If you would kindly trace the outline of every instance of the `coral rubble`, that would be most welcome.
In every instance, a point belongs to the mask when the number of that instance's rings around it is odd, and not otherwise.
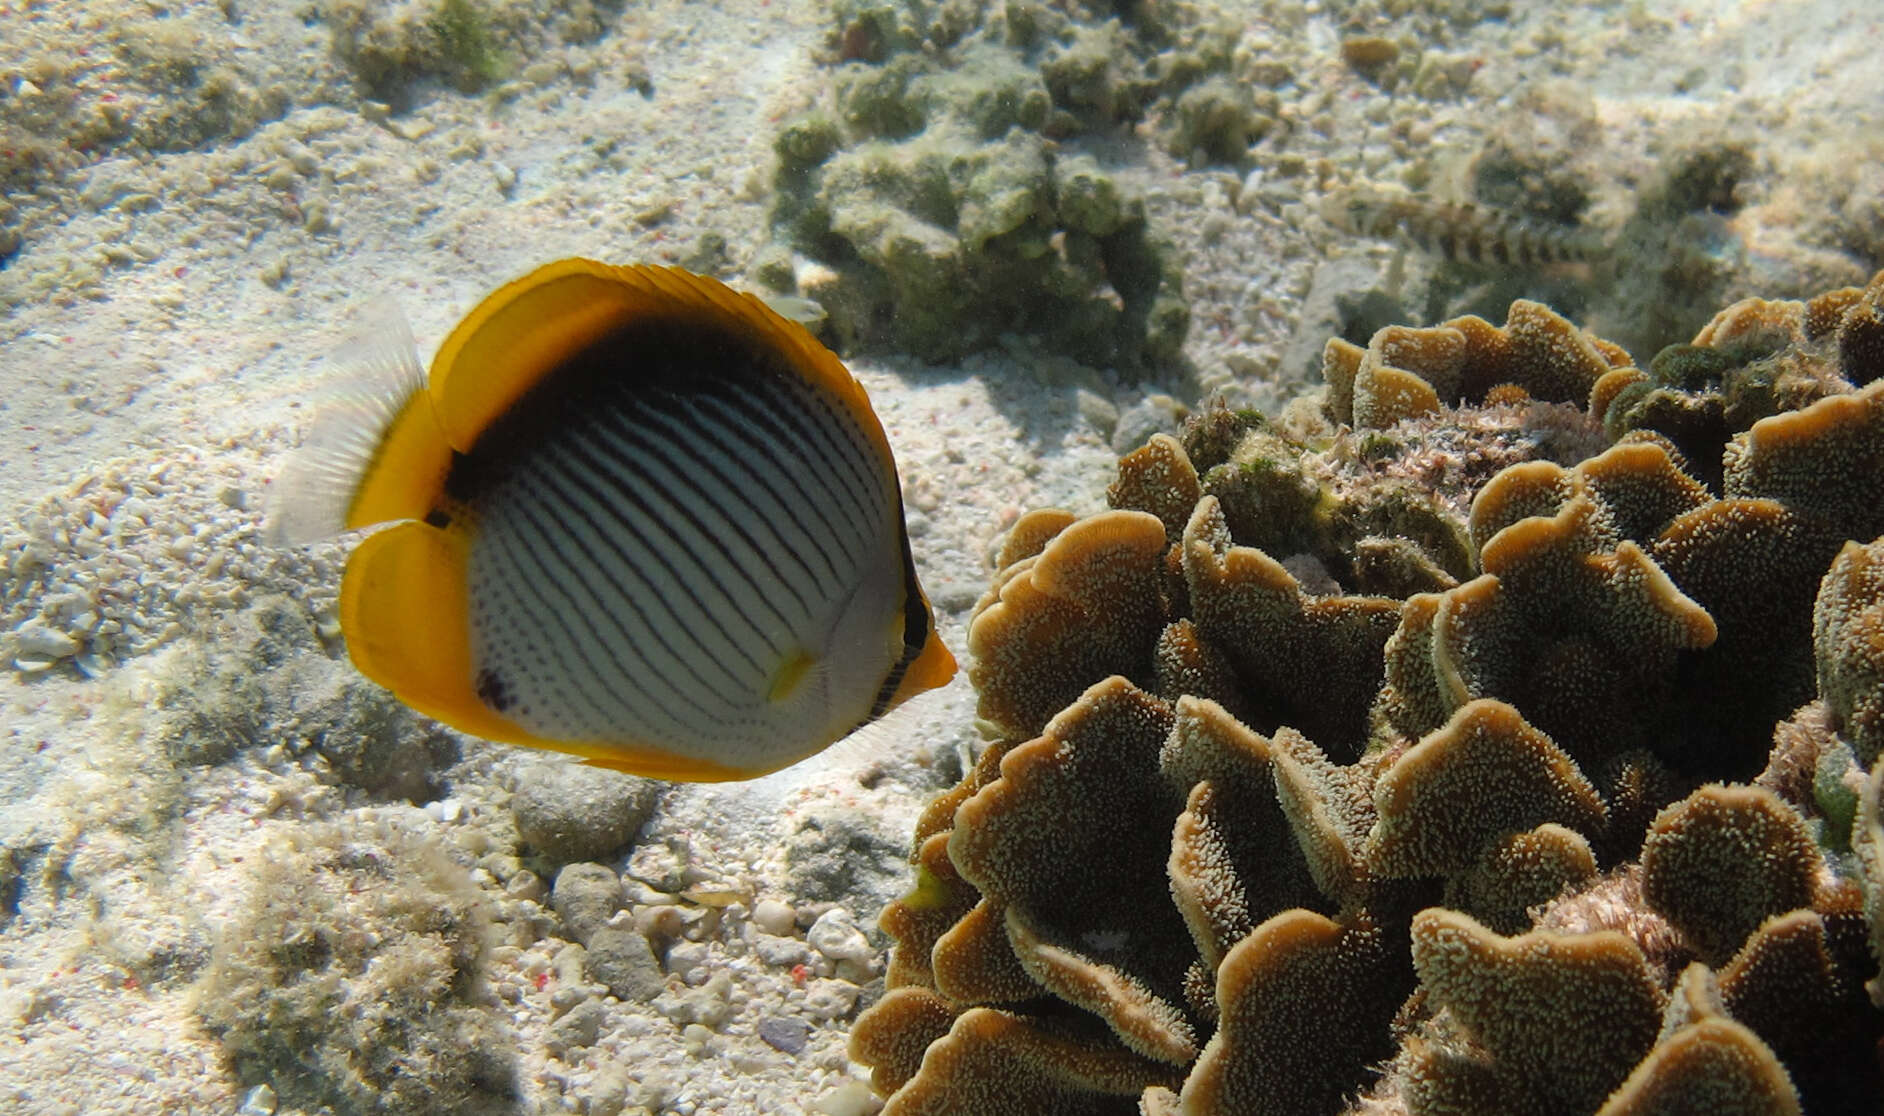
[[[1470,317],[1429,329],[1383,328],[1365,349],[1331,341],[1320,412],[1294,405],[1279,421],[1212,408],[1122,459],[1107,511],[1082,519],[1043,511],[1020,519],[970,626],[971,674],[993,742],[968,777],[929,807],[916,831],[917,886],[881,919],[897,943],[885,998],[860,1018],[852,1045],[894,1113],[1605,1113],[1688,1111],[1704,1097],[1733,1112],[1871,1111],[1884,1099],[1879,718],[1884,705],[1884,390],[1870,366],[1881,279],[1804,303],[1742,302],[1643,372],[1628,354],[1533,303],[1515,303],[1504,328]]]

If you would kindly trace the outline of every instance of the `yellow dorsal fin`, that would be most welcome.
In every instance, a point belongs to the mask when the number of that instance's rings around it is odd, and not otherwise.
[[[672,268],[640,265],[617,267],[578,257],[550,263],[492,293],[457,326],[441,347],[432,365],[430,393],[447,439],[458,451],[466,453],[485,429],[562,362],[615,329],[639,318],[658,317],[715,324],[781,352],[807,381],[833,393],[852,413],[889,464],[889,444],[862,388],[834,355],[798,324],[781,316],[756,297],[735,292],[716,280]]]

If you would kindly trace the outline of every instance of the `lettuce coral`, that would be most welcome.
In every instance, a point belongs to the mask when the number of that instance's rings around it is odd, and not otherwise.
[[[852,1044],[894,1113],[1592,1113],[1861,1111],[1884,1100],[1880,784],[1884,584],[1884,383],[1862,371],[1880,283],[1801,304],[1746,304],[1712,324],[1695,346],[1760,345],[1777,389],[1708,440],[1643,424],[1604,422],[1647,378],[1625,354],[1536,305],[1517,305],[1502,329],[1472,318],[1430,330],[1385,330],[1365,349],[1330,343],[1323,417],[1294,408],[1282,421],[1206,407],[1177,439],[1161,436],[1121,460],[1107,512],[1023,516],[971,624],[972,675],[993,742],[961,784],[926,810],[915,834],[916,887],[882,916],[897,945],[885,998],[861,1017]],[[1419,405],[1363,416],[1388,392]],[[1362,555],[1396,555],[1393,578]]]

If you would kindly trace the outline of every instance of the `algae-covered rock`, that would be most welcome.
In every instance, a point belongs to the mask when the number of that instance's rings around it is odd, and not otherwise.
[[[602,768],[567,762],[536,762],[519,775],[518,788],[511,805],[521,839],[540,854],[557,863],[605,859],[630,842],[655,809],[661,785],[654,781]]]
[[[249,870],[247,901],[223,933],[197,990],[196,1010],[246,1081],[266,1081],[291,1104],[348,1113],[496,1112],[515,1102],[514,1041],[481,987],[490,915],[469,873],[424,827],[386,814],[359,825],[284,829]]]
[[[1219,91],[1236,109],[1229,114],[1180,106],[1186,95],[1199,107],[1214,96],[1186,92],[1228,67],[1227,50],[1176,52],[1168,29],[1137,8],[1128,19],[1069,14],[1039,5],[929,5],[906,2],[838,3],[829,44],[832,90],[829,103],[786,121],[773,141],[778,160],[773,245],[761,251],[753,274],[771,287],[819,300],[840,345],[893,348],[930,360],[948,360],[1017,336],[1088,364],[1138,370],[1175,361],[1189,323],[1178,262],[1148,221],[1140,190],[1120,169],[1119,133],[1149,115],[1187,151],[1201,144],[1213,156],[1232,160],[1263,127],[1258,95],[1226,82]],[[782,249],[798,262],[789,273],[779,263]]]

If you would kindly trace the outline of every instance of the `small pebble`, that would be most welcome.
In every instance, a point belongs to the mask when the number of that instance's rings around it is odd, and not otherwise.
[[[862,990],[858,985],[844,980],[828,979],[819,979],[809,983],[805,991],[803,1010],[809,1017],[822,1021],[833,1021],[847,1017],[855,1007]]]
[[[270,1085],[263,1083],[255,1086],[244,1094],[237,1110],[236,1116],[272,1116],[277,1110],[277,1095]]]
[[[1398,58],[1399,47],[1390,39],[1378,36],[1355,36],[1341,40],[1340,51],[1343,61],[1356,70],[1371,71],[1391,63]]]
[[[801,940],[791,937],[784,937],[762,933],[755,936],[753,944],[754,953],[765,965],[775,968],[787,968],[808,962],[813,955],[809,947]]]
[[[786,936],[792,933],[795,927],[795,912],[789,904],[776,899],[767,898],[757,902],[752,911],[752,923],[767,934],[779,936]]]
[[[585,943],[622,907],[622,894],[619,878],[613,870],[604,865],[591,862],[578,862],[564,866],[557,875],[552,894],[552,903],[572,940]]]
[[[585,765],[555,762],[534,764],[522,771],[511,807],[522,840],[545,856],[559,862],[601,860],[630,842],[654,810],[660,786],[653,781]]]
[[[535,873],[527,870],[520,870],[507,879],[504,884],[505,894],[511,898],[526,901],[540,903],[548,896],[549,890]]]
[[[16,629],[13,634],[17,654],[36,659],[61,659],[75,654],[81,646],[77,640],[63,632],[51,628],[36,619]]]
[[[611,993],[624,1002],[644,1003],[651,1001],[666,989],[666,978],[646,939],[633,930],[602,926],[591,935],[586,956],[586,969],[590,978],[607,985]]]
[[[570,1050],[594,1046],[607,1016],[606,1006],[598,999],[587,999],[573,1007],[549,1026],[545,1036],[545,1043],[552,1053],[560,1056]]]
[[[811,1111],[818,1116],[869,1116],[879,1110],[880,1103],[868,1085],[860,1081],[849,1081],[825,1094],[812,1106]]]
[[[875,951],[850,914],[842,908],[832,908],[819,917],[807,931],[807,941],[819,953],[833,961],[869,962],[874,956]]]
[[[810,1027],[804,1020],[793,1017],[769,1016],[760,1019],[756,1031],[762,1041],[781,1052],[795,1056],[803,1051],[808,1042]]]

